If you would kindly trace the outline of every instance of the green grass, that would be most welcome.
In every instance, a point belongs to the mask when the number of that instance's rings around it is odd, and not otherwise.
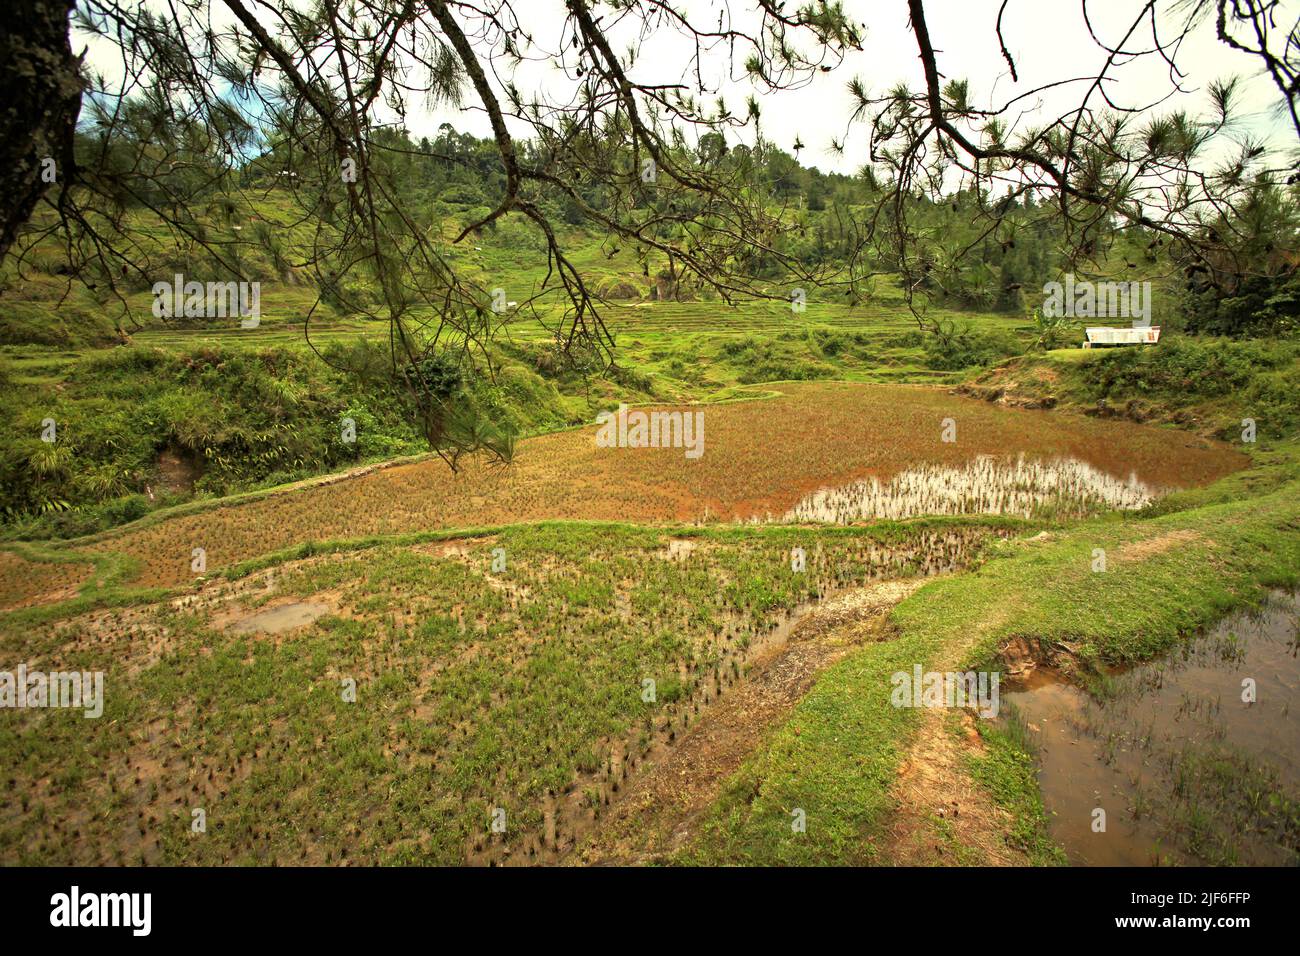
[[[1022,851],[1032,865],[1063,865],[1068,862],[1064,851],[1053,842],[1048,832],[1046,814],[1037,781],[1037,769],[1027,728],[1012,707],[1002,721],[977,721],[977,728],[983,744],[983,752],[979,754],[964,754],[965,771],[991,798],[997,806],[1007,811],[1013,821],[1011,830],[1006,835],[1007,844]]]

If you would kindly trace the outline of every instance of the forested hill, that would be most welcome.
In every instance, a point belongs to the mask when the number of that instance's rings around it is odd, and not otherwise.
[[[107,344],[136,329],[158,324],[151,313],[153,283],[181,274],[214,282],[244,277],[262,283],[262,309],[270,321],[344,317],[380,297],[356,269],[331,287],[328,268],[310,258],[311,239],[338,214],[322,207],[319,218],[304,218],[292,151],[278,146],[231,172],[188,166],[167,174],[197,182],[157,182],[157,195],[138,191],[111,212],[133,237],[137,270],[96,280],[93,254],[73,281],[67,248],[42,233],[54,216],[48,209],[34,218],[20,256],[9,258],[0,281],[0,340],[7,344]],[[1298,299],[1292,279],[1250,280],[1233,302],[1197,297],[1195,275],[1182,268],[1158,235],[1135,231],[1098,234],[1102,253],[1094,263],[1067,263],[1059,221],[1029,193],[996,197],[967,189],[937,202],[914,196],[910,213],[921,301],[945,308],[1023,316],[1041,303],[1044,285],[1069,268],[1097,278],[1153,281],[1158,287],[1155,322],[1194,331],[1232,333],[1247,325],[1276,322]],[[762,195],[783,226],[765,251],[758,243],[746,252],[743,270],[774,298],[789,296],[791,261],[822,275],[840,275],[850,262],[861,280],[843,288],[807,288],[808,297],[855,307],[891,290],[898,267],[880,204],[886,192],[869,171],[854,176],[824,173],[771,144],[756,150],[706,135],[691,162],[734,169]],[[510,301],[524,301],[557,283],[541,229],[519,213],[489,218],[505,184],[497,144],[443,126],[433,138],[387,132],[380,154],[410,222],[425,230],[457,272],[485,289],[502,289]],[[560,246],[598,296],[617,301],[691,301],[718,295],[659,251],[615,237],[584,217],[583,203],[596,210],[622,200],[598,181],[575,181],[570,190],[540,189],[530,198],[554,225]],[[1255,262],[1273,262],[1279,276],[1288,274],[1284,250],[1295,247],[1295,202],[1262,186],[1256,203],[1247,205],[1237,228],[1257,246]],[[186,209],[168,208],[168,199],[179,192],[204,199]],[[78,147],[88,155],[98,144],[83,132]],[[681,242],[680,229],[665,225],[664,241]],[[164,223],[162,214],[186,222],[183,230]],[[462,237],[465,228],[485,220],[487,225]]]

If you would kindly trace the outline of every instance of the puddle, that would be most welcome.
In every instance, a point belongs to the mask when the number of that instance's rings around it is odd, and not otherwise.
[[[1300,617],[1297,595],[1275,594],[1260,611],[1234,615],[1161,660],[1107,675],[1097,697],[1088,695],[1051,670],[1033,671],[1003,695],[1003,702],[1016,708],[1038,753],[1039,779],[1052,835],[1074,863],[1090,865],[1293,865],[1300,862]],[[1255,702],[1243,702],[1243,681],[1254,680]],[[1106,832],[1094,832],[1095,809],[1105,810]]]
[[[276,634],[305,625],[332,611],[329,605],[318,602],[297,602],[266,609],[234,622],[229,626],[229,630],[238,633],[259,633]]]
[[[665,560],[678,561],[684,561],[698,548],[698,542],[692,539],[674,538],[669,541],[666,549],[656,552],[657,556]]]
[[[820,489],[802,498],[785,516],[786,521],[844,523],[875,518],[902,519],[924,515],[1001,514],[1030,518],[1043,516],[1082,517],[1110,509],[1131,510],[1144,507],[1165,491],[1142,481],[1132,474],[1126,479],[1117,478],[1081,460],[1070,458],[1037,459],[1030,457],[1005,458],[982,456],[961,467],[925,465],[901,472],[884,482],[871,478],[838,487]]]

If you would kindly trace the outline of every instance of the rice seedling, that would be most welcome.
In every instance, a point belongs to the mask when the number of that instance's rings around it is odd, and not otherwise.
[[[675,739],[739,678],[749,657],[782,636],[770,626],[818,594],[880,577],[920,571],[924,552],[947,553],[953,562],[970,560],[980,539],[1016,528],[1004,519],[937,519],[859,529],[755,527],[645,529],[622,525],[536,525],[505,528],[488,537],[432,546],[379,543],[361,551],[313,557],[279,566],[270,585],[261,573],[214,589],[211,599],[102,610],[32,627],[0,626],[8,650],[23,660],[57,660],[74,646],[85,665],[106,673],[105,720],[72,720],[62,713],[18,712],[0,726],[0,747],[16,796],[0,813],[0,860],[111,863],[120,857],[149,863],[510,862],[551,859],[571,848],[620,794],[649,751]],[[330,605],[331,612],[282,632],[239,626],[306,598]],[[508,549],[512,602],[490,569],[493,547]],[[787,556],[794,540],[810,544],[807,572],[792,574]],[[189,831],[191,809],[203,808],[209,826],[201,838]],[[666,558],[673,539],[693,542],[686,558]],[[37,817],[59,820],[58,832],[30,826]],[[506,813],[503,833],[488,829],[497,808]],[[619,615],[620,596],[636,611],[629,619]],[[354,701],[340,691],[354,681]]]

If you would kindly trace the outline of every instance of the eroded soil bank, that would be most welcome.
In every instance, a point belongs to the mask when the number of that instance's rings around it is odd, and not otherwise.
[[[754,656],[746,678],[725,698],[717,698],[675,746],[660,746],[650,757],[645,771],[632,780],[625,795],[566,860],[585,865],[628,865],[666,862],[692,841],[699,823],[726,780],[763,741],[772,726],[791,711],[823,669],[863,645],[888,638],[887,616],[892,607],[925,583],[923,578],[885,580],[839,593],[824,602],[806,607],[782,627],[778,636]]]

